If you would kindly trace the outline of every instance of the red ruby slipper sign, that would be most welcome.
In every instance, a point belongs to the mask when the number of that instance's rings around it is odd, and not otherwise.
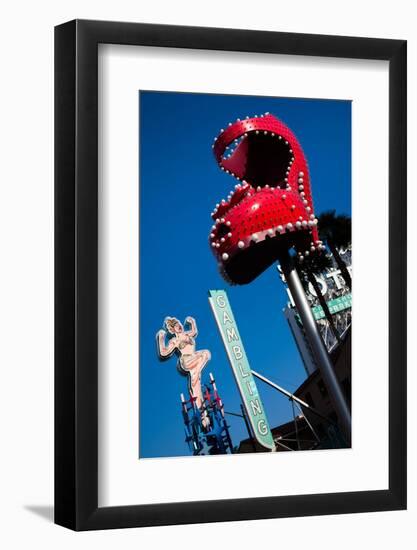
[[[261,116],[238,120],[222,130],[212,146],[215,157],[221,169],[239,181],[226,199],[218,203],[211,214],[214,221],[209,237],[210,246],[219,263],[221,274],[230,284],[248,284],[280,257],[282,252],[294,247],[300,261],[312,254],[320,252],[324,247],[318,236],[317,221],[314,211],[308,167],[302,148],[292,131],[273,115],[266,113]]]

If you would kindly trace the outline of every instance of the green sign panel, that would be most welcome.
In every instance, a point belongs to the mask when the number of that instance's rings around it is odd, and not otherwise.
[[[231,308],[225,291],[217,290],[209,290],[209,301],[219,329],[243,402],[255,436],[260,445],[271,450],[275,449],[275,445],[264,410],[262,402],[255,383]]]
[[[350,293],[345,295],[341,296],[327,302],[328,307],[331,314],[334,314],[341,311],[352,307],[352,296]],[[325,317],[324,311],[320,305],[312,307],[312,311],[315,318],[317,320],[321,319]]]

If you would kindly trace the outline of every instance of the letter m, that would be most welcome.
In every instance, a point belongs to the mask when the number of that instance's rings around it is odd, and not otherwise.
[[[228,342],[230,342],[233,340],[239,340],[234,327],[230,328],[227,328],[226,331]]]

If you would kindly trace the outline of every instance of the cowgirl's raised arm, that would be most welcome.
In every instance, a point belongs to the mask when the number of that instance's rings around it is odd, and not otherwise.
[[[170,357],[176,348],[176,344],[174,339],[169,340],[168,344],[165,343],[166,333],[165,331],[161,329],[158,332],[156,336],[157,348],[158,354],[160,358],[166,358]]]
[[[190,330],[186,332],[192,337],[196,337],[198,334],[198,332],[196,322],[194,318],[190,316],[188,316],[185,320],[185,322],[190,326]]]

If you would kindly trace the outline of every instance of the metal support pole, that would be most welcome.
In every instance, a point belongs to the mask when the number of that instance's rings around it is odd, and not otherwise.
[[[242,414],[251,443],[254,451],[256,452],[256,447],[255,443],[250,426],[247,418],[245,409],[243,405],[241,404],[240,406]]]
[[[299,403],[295,402],[296,408],[297,406],[299,410],[305,421],[309,427],[317,441],[318,442],[320,443],[320,439],[313,427],[311,423],[309,421],[302,408]]]
[[[295,431],[295,433],[297,445],[298,450],[301,450],[301,448],[298,433],[297,416],[295,413],[294,405],[294,401],[292,399],[291,401],[293,416]]]
[[[281,255],[280,260],[281,267],[298,312],[321,374],[328,389],[337,415],[340,426],[347,443],[350,445],[351,437],[351,415],[345,398],[336,376],[326,348],[322,340],[316,323],[299,277],[292,260],[287,251]]]
[[[259,379],[279,392],[303,407],[310,411],[314,414],[321,418],[331,425],[335,425],[335,423],[329,418],[322,414],[314,408],[290,392],[286,390],[277,384],[273,382],[264,376],[253,370],[251,370],[252,374]]]
[[[285,445],[278,440],[274,440],[276,444],[277,445],[283,448],[288,451],[295,451],[290,447]]]

